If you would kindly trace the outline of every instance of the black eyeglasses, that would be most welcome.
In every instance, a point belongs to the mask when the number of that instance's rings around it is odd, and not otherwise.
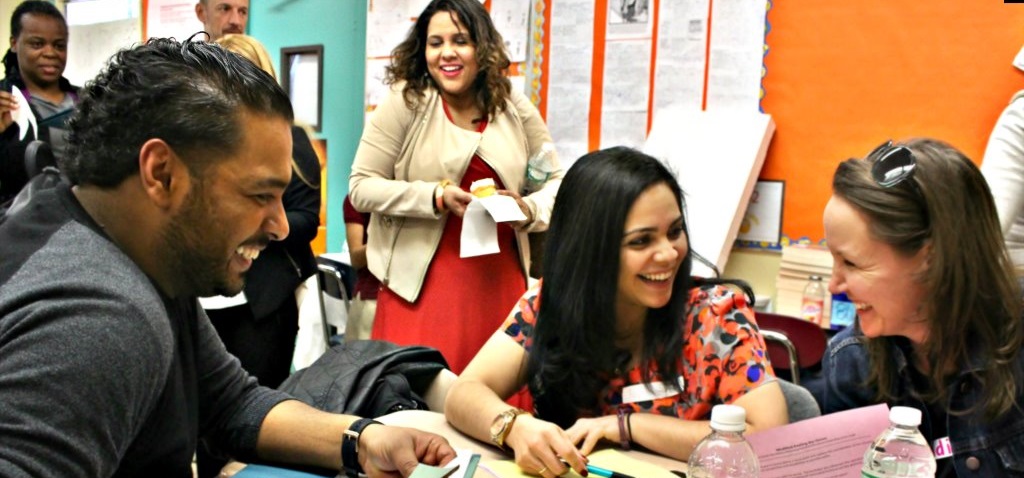
[[[865,158],[872,162],[871,173],[874,180],[877,184],[885,188],[893,187],[904,181],[912,178],[916,165],[916,158],[911,150],[903,146],[894,145],[891,139],[876,148]],[[917,189],[916,184],[911,180],[912,186]]]

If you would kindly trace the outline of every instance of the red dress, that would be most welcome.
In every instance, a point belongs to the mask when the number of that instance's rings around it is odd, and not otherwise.
[[[402,345],[426,345],[440,350],[454,372],[460,374],[480,348],[499,327],[526,289],[526,280],[520,264],[514,230],[506,223],[497,224],[500,253],[460,259],[460,240],[463,218],[448,213],[440,243],[426,274],[420,295],[415,303],[408,302],[383,286],[380,290],[372,334],[373,339],[385,340]],[[496,173],[479,156],[474,155],[459,185],[464,190],[468,191],[472,182],[484,178],[492,178],[498,189],[505,189]],[[477,131],[483,132],[486,127],[485,121]]]

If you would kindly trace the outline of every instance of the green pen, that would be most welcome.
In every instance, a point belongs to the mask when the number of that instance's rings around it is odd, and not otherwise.
[[[585,466],[589,473],[605,478],[633,478],[632,476],[621,473],[589,464]]]

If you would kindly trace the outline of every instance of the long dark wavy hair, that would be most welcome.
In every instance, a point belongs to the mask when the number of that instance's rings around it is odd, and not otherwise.
[[[982,400],[965,410],[947,410],[951,413],[969,413],[980,407],[993,419],[1009,411],[1020,394],[1024,373],[1016,364],[1024,342],[1020,289],[1005,247],[995,204],[986,181],[976,166],[962,153],[946,143],[927,138],[911,140],[901,144],[913,152],[917,163],[910,184],[899,184],[886,188],[878,185],[871,176],[872,161],[851,159],[839,164],[833,179],[833,193],[846,201],[867,218],[871,236],[909,257],[928,245],[927,269],[917,278],[927,291],[919,314],[928,322],[928,337],[921,350],[931,368],[928,373],[929,390],[917,391],[929,403],[948,403],[950,372],[963,370],[976,360],[985,366],[975,376],[982,385]],[[879,401],[892,401],[898,399],[891,337],[865,338],[870,358],[868,385],[876,389]]]
[[[674,175],[657,159],[631,148],[616,147],[590,153],[577,160],[563,179],[547,233],[540,306],[526,369],[527,380],[539,416],[566,428],[581,416],[599,415],[599,394],[615,371],[630,362],[630,353],[615,346],[616,306],[622,237],[627,216],[636,199],[652,186],[665,185],[670,188],[685,218],[683,193]],[[658,379],[677,388],[682,365],[680,359],[688,331],[684,331],[690,289],[706,284],[734,283],[752,297],[749,287],[743,282],[691,277],[694,254],[689,247],[675,278],[671,299],[664,307],[649,310],[644,326],[644,342],[641,361],[645,384]],[[651,377],[646,364],[656,363],[659,377]],[[689,239],[688,227],[684,219],[683,234]]]
[[[428,71],[425,53],[429,23],[437,12],[446,12],[459,20],[459,24],[466,28],[476,49],[476,60],[480,70],[473,84],[477,107],[489,117],[506,109],[511,92],[511,85],[506,75],[510,62],[501,36],[494,26],[489,14],[479,0],[433,0],[423,11],[405,39],[392,52],[392,61],[385,71],[385,83],[390,85],[405,80],[403,94],[407,107],[414,108],[428,88],[438,88]]]

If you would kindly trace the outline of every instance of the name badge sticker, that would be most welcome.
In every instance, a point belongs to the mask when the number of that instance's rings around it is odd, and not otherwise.
[[[936,459],[940,459],[947,458],[953,456],[953,451],[948,437],[943,437],[933,441],[933,453]]]
[[[671,389],[662,382],[659,381],[650,383],[650,389],[644,384],[636,384],[623,387],[622,396],[623,403],[633,403],[653,400],[675,396],[679,394],[675,389]],[[685,389],[683,378],[679,376],[679,390]]]

